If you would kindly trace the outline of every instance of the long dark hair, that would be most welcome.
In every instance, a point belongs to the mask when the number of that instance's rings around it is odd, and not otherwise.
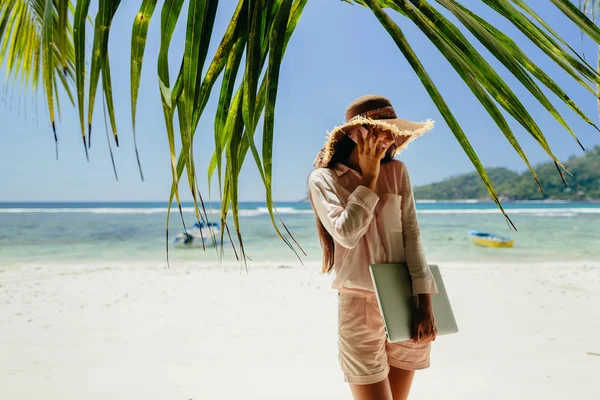
[[[334,258],[334,253],[335,247],[333,238],[330,233],[326,230],[315,211],[317,232],[319,237],[323,252],[322,263],[322,272],[329,273],[333,270]],[[357,144],[348,136],[344,135],[334,144],[334,152],[326,168],[333,168],[339,163],[345,163]],[[386,163],[392,161],[396,146],[395,144],[390,147],[381,161],[381,163]],[[312,199],[309,195],[309,199],[312,205]]]

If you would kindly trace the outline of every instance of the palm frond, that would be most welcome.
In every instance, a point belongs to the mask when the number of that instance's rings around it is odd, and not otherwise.
[[[579,7],[583,14],[588,15],[595,25],[596,17],[600,15],[600,0],[580,0]],[[597,103],[597,110],[598,116],[600,119],[600,84],[597,84],[595,89],[598,98]],[[598,45],[598,49],[596,53],[597,59],[596,69],[600,75],[600,45]],[[582,27],[580,30],[582,46],[582,50],[584,47],[584,30]]]
[[[70,87],[72,83],[74,56],[73,46],[70,40],[72,33],[72,28],[68,21],[67,15],[69,4],[67,0],[62,0],[55,2],[48,0],[7,0],[0,3],[0,66],[5,65],[6,81],[12,76],[14,80],[33,92],[37,91],[41,75],[43,83],[56,146],[56,153],[58,158],[58,136],[56,130],[55,112],[58,105],[56,81],[58,79],[66,90],[67,97],[71,100]]]
[[[12,76],[27,88],[37,90],[40,74],[36,75],[34,66],[36,61],[36,49],[41,49],[42,30],[43,26],[46,1],[42,0],[7,0],[0,3],[0,65],[5,65],[7,77]],[[73,62],[72,53],[73,49],[68,39],[72,29],[65,17],[65,13],[53,5],[50,19],[55,30],[61,34],[56,34],[60,43],[52,48],[53,58],[58,58],[60,62],[52,73],[72,73],[69,64]],[[65,5],[61,3],[62,8],[67,9]]]
[[[501,130],[535,175],[523,152],[501,116],[486,96],[490,95],[524,127],[538,142],[555,162],[557,166],[563,166],[553,154],[543,134],[519,100],[460,32],[426,1],[411,0],[412,9],[407,1],[398,0],[366,1],[359,0],[355,3],[369,6],[372,10],[382,6],[388,7],[411,19],[428,37],[453,66],[498,125]],[[436,0],[439,4],[451,11],[460,21],[498,59],[565,128],[578,142],[583,147],[573,132],[562,117],[528,74],[538,79],[574,110],[583,119],[597,129],[595,125],[580,109],[538,66],[531,62],[511,39],[463,6],[452,0]],[[551,32],[546,33],[505,0],[501,2],[484,0],[484,2],[514,24],[534,43],[578,82],[596,95],[596,91],[591,86],[599,83],[599,74],[542,20],[520,0],[512,0]],[[597,28],[575,10],[568,1],[552,0],[555,5],[570,17],[574,23],[586,27],[588,35],[595,35]]]
[[[99,0],[99,9],[95,19],[95,24],[91,63],[90,70],[90,81],[88,101],[88,147],[91,147],[92,129],[92,123],[97,87],[102,73],[103,77],[103,91],[107,97],[107,101],[112,98],[112,89],[110,81],[106,82],[110,76],[106,71],[109,71],[108,50],[108,43],[111,25],[114,16],[120,4],[121,0]],[[108,115],[114,115],[114,111],[111,100],[108,104]],[[118,146],[118,138],[116,130],[116,125],[113,125],[113,133]],[[110,118],[112,123],[114,118]]]
[[[74,22],[73,37],[75,60],[75,79],[77,94],[77,102],[83,145],[86,153],[86,157],[89,159],[86,140],[85,121],[84,113],[85,105],[84,101],[85,91],[85,78],[86,74],[85,65],[85,48],[86,26],[86,19],[88,15],[90,0],[77,1],[74,17]]]
[[[137,145],[136,124],[136,120],[137,102],[144,54],[146,45],[147,31],[156,6],[157,0],[143,0],[139,11],[135,18],[132,31],[131,48],[130,74],[131,90],[131,104],[133,136],[136,157],[142,182],[144,178]]]

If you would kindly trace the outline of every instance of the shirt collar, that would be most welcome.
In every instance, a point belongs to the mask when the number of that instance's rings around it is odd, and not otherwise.
[[[362,175],[357,171],[340,162],[338,162],[333,168],[333,169],[338,177],[344,174],[349,171],[355,175],[355,176],[359,177]]]

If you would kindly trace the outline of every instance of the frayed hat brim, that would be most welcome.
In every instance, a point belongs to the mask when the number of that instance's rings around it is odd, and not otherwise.
[[[344,135],[349,133],[354,129],[362,125],[370,125],[390,132],[394,135],[396,147],[393,156],[397,155],[403,150],[416,138],[433,129],[434,125],[434,121],[430,119],[422,122],[409,121],[397,118],[393,119],[372,119],[361,116],[356,116],[346,123],[342,125],[334,127],[332,131],[326,135],[326,143],[315,160],[314,167],[324,166],[328,166],[329,162],[335,151],[335,143]]]

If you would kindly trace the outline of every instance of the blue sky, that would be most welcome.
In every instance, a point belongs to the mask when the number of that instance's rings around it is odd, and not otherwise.
[[[400,157],[408,165],[414,185],[425,184],[474,169],[405,59],[373,15],[366,9],[336,0],[310,0],[288,48],[282,67],[276,114],[274,149],[274,198],[280,201],[293,201],[305,197],[306,177],[327,130],[343,121],[345,108],[354,99],[365,94],[380,94],[389,97],[400,117],[414,120],[435,119],[435,129],[412,144]],[[85,162],[76,110],[63,101],[62,118],[58,124],[60,161],[55,162],[54,145],[43,97],[38,95],[36,117],[33,98],[18,87],[2,82],[0,110],[0,201],[167,201],[171,179],[168,148],[156,77],[156,61],[159,44],[159,7],[150,26],[138,108],[138,143],[146,181],[140,181],[134,153],[130,114],[129,79],[129,60],[131,25],[140,1],[122,2],[113,24],[109,47],[121,148],[114,148],[120,182],[115,181],[110,161],[100,103],[96,107],[90,162]],[[498,129],[451,67],[409,20],[394,16],[464,129],[486,167],[505,166],[521,172],[525,167]],[[524,50],[556,80],[592,119],[597,120],[595,99],[557,67],[505,20],[479,1],[462,1],[518,41]],[[573,139],[486,51],[482,50],[523,101],[546,135],[557,156],[563,160],[582,153]],[[207,198],[206,168],[213,150],[213,122],[218,94],[219,81],[196,134],[195,155],[201,189]],[[248,157],[240,177],[240,200],[245,201],[263,201],[264,191],[252,158]],[[587,148],[600,144],[600,134],[556,100],[555,104]],[[553,7],[548,5],[538,10],[575,48],[581,48],[580,33]],[[549,160],[547,155],[519,125],[507,118],[533,164]],[[217,18],[211,57],[234,9],[236,1],[222,0]],[[179,24],[171,51],[171,65],[178,67],[184,36],[184,23]],[[595,47],[587,42],[586,53],[595,62]],[[187,188],[182,186],[182,198],[190,199]],[[218,200],[217,187],[213,185],[212,200]]]

